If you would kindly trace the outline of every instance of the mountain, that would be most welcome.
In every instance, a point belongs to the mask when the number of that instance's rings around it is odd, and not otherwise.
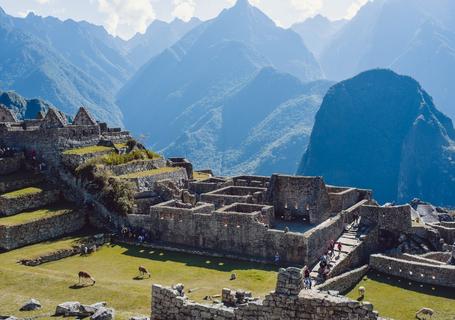
[[[332,21],[321,15],[316,15],[316,16],[309,18],[302,22],[294,24],[291,28],[301,36],[305,44],[313,54],[317,57],[319,57],[328,43],[330,43],[333,37],[348,21],[343,19],[341,20]]]
[[[274,172],[289,173],[294,173],[302,156],[302,152],[307,146],[315,115],[320,105],[324,95],[331,83],[327,81],[318,81],[304,84],[297,78],[288,74],[279,72],[272,68],[268,67],[261,70],[253,77],[223,100],[219,107],[212,109],[163,151],[167,155],[184,155],[195,162],[199,168],[211,168],[218,174],[234,174],[251,173],[267,175]]]
[[[26,99],[22,97],[16,93],[11,91],[9,92],[4,92],[0,91],[0,104],[5,106],[13,111],[18,119],[35,119],[38,113],[43,111],[44,112],[49,108],[53,106],[47,102],[40,99]]]
[[[76,23],[72,21],[62,22],[54,18],[42,18],[31,15],[24,19],[10,17],[3,10],[0,14],[0,77],[0,89],[5,90],[14,90],[27,97],[36,97],[45,99],[69,114],[74,114],[81,105],[85,106],[98,118],[115,125],[122,125],[122,115],[114,100],[115,88],[125,81],[123,73],[127,67],[123,68],[121,63],[116,60],[118,56],[106,59],[113,52],[108,49],[102,53],[103,46],[100,41],[95,40],[97,32],[85,23]],[[83,33],[84,27],[90,30]]]
[[[453,118],[455,117],[455,77],[455,2],[450,0],[438,0],[434,1],[418,0],[413,1],[403,0],[375,0],[366,4],[351,21],[347,23],[333,36],[330,44],[326,46],[320,57],[320,61],[325,73],[329,79],[340,80],[348,78],[365,70],[376,68],[389,68],[401,74],[409,75],[419,81],[433,96],[437,105],[446,113]]]
[[[134,65],[138,69],[153,57],[170,47],[183,37],[188,32],[197,26],[202,22],[197,18],[193,18],[187,22],[179,19],[175,19],[169,23],[155,19],[149,26],[144,34],[138,33],[131,39],[125,43],[128,51],[127,55],[129,59]]]
[[[389,70],[372,70],[337,84],[328,91],[318,112],[308,148],[302,160],[298,173],[308,175],[322,175],[328,183],[339,185],[353,185],[373,189],[377,200],[384,202],[393,201],[407,202],[416,197],[443,206],[455,206],[455,131],[451,120],[436,108],[431,98],[413,78],[399,75]]]
[[[239,0],[233,8],[223,10],[217,18],[203,23],[193,29],[174,45],[146,63],[125,86],[118,95],[118,103],[124,112],[126,126],[135,133],[148,135],[147,143],[158,149],[164,149],[176,141],[179,136],[202,121],[208,121],[209,114],[224,104],[226,97],[240,88],[264,67],[271,66],[281,72],[288,72],[303,81],[317,80],[322,76],[319,66],[311,53],[307,50],[298,34],[291,30],[287,30],[277,27],[272,20],[245,0]]]

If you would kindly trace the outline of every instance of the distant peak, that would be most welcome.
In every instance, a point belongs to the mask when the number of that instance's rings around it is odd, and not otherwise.
[[[6,13],[0,5],[0,16],[2,16],[6,15]]]
[[[236,8],[240,8],[249,7],[250,5],[249,1],[247,0],[237,0],[237,1],[234,7]]]

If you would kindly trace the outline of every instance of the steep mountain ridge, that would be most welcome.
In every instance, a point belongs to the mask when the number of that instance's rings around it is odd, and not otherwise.
[[[298,173],[308,175],[323,175],[329,184],[354,185],[375,189],[375,198],[381,201],[408,201],[416,197],[441,205],[455,205],[454,195],[455,185],[455,131],[451,120],[435,108],[431,98],[416,81],[409,77],[399,75],[389,70],[372,70],[335,85],[328,92],[318,112],[308,148],[302,160]]]
[[[4,92],[0,91],[0,104],[5,106],[13,111],[17,118],[21,120],[26,119],[35,119],[39,112],[46,112],[52,105],[45,101],[40,99],[26,99],[14,92]]]
[[[320,69],[313,56],[305,47],[301,39],[295,32],[278,28],[267,16],[244,0],[240,0],[233,8],[223,10],[217,18],[203,23],[193,29],[174,45],[145,64],[125,86],[118,95],[118,101],[125,113],[125,121],[128,127],[137,134],[145,134],[150,138],[146,141],[158,149],[164,149],[176,142],[180,135],[200,125],[204,121],[209,121],[211,114],[224,103],[225,99],[253,77],[261,69],[268,66],[273,66],[280,71],[288,72],[306,80],[313,80],[322,77]],[[153,124],[148,120],[153,118]]]
[[[329,79],[341,80],[354,76],[360,72],[374,68],[390,68],[398,73],[408,75],[419,81],[433,96],[437,105],[446,113],[454,119],[455,109],[453,102],[455,98],[455,82],[453,76],[455,69],[455,1],[441,0],[432,1],[418,0],[413,1],[401,0],[376,0],[367,3],[333,38],[331,42],[322,53],[320,61],[325,73]]]

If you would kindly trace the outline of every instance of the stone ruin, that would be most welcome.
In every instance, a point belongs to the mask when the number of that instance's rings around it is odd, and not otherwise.
[[[134,187],[135,211],[125,216],[111,210],[95,196],[74,176],[74,169],[91,160],[113,152],[126,153],[126,144],[131,138],[128,132],[96,122],[85,108],[81,108],[72,121],[58,110],[52,109],[37,118],[18,121],[12,112],[0,106],[0,148],[7,148],[0,156],[0,247],[7,250],[61,236],[82,228],[88,224],[116,233],[125,228],[144,231],[149,245],[174,250],[291,266],[280,270],[275,291],[261,300],[254,299],[247,291],[223,289],[221,304],[205,305],[193,303],[170,288],[154,285],[152,309],[154,319],[213,319],[215,314],[217,319],[308,319],[378,319],[370,304],[360,304],[324,290],[343,292],[354,285],[369,269],[426,283],[454,286],[455,267],[448,264],[455,239],[455,221],[445,210],[417,200],[408,205],[380,205],[374,201],[372,191],[357,188],[326,185],[322,177],[306,177],[275,174],[270,177],[247,175],[232,177],[211,176],[202,180],[196,180],[192,163],[183,158],[137,160],[107,168],[114,178],[131,182]],[[21,214],[24,210],[48,206],[61,201],[69,204],[66,211],[49,219],[24,223],[12,226],[2,225],[2,219],[11,214]],[[337,260],[331,260],[321,271],[320,258],[326,253],[331,240],[343,245]],[[308,267],[317,290],[304,290],[302,266]],[[17,199],[4,194],[32,186],[40,190]],[[80,210],[69,203],[84,203],[84,210]],[[89,146],[88,152],[73,152]]]

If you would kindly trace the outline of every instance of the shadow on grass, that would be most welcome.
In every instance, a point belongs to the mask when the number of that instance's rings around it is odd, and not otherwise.
[[[94,285],[90,284],[92,285],[84,284],[74,284],[70,286],[67,288],[77,290],[89,287],[91,287]]]
[[[399,288],[405,290],[417,292],[423,294],[440,297],[442,298],[455,299],[455,289],[447,287],[428,284],[421,283],[393,276],[391,276],[374,271],[370,271],[367,275],[368,279],[363,281],[367,281],[371,280]]]
[[[267,271],[277,271],[278,267],[274,265],[235,260],[227,258],[220,258],[205,256],[201,256],[193,254],[176,252],[150,248],[136,245],[131,245],[120,243],[115,243],[110,246],[118,246],[127,250],[123,254],[130,256],[164,262],[169,261],[181,263],[188,266],[211,269],[226,272],[231,272],[234,270],[244,270],[255,269]]]

